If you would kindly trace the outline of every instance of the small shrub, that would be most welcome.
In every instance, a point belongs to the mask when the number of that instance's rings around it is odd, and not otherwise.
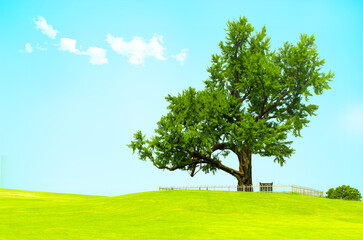
[[[333,189],[335,188],[330,188],[326,193],[326,198],[335,199],[351,200],[355,200],[360,201],[360,200],[362,197],[358,189],[353,188],[348,185],[343,185]]]

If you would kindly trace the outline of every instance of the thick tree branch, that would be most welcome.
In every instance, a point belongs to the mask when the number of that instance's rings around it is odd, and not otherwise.
[[[200,163],[205,163],[210,164],[216,167],[221,170],[226,172],[236,177],[238,176],[238,177],[242,176],[240,172],[228,167],[206,155],[202,153],[202,154],[198,152],[193,152],[189,150],[184,147],[177,147],[187,152],[191,157],[195,157],[192,159],[200,159],[199,162]],[[183,166],[184,167],[194,163],[190,163]]]
[[[204,160],[202,160],[199,158],[193,158],[191,162],[181,165],[172,167],[162,166],[157,165],[152,155],[148,155],[149,159],[151,160],[154,165],[155,166],[160,169],[166,169],[170,171],[172,171],[183,168],[189,165],[205,163],[210,163]]]
[[[183,147],[177,147],[187,152],[191,157],[193,157],[191,162],[176,166],[172,167],[163,166],[159,166],[155,161],[152,155],[149,154],[148,157],[150,159],[154,166],[155,166],[159,169],[166,169],[170,171],[175,171],[173,170],[181,169],[189,165],[193,165],[193,167],[191,175],[192,177],[203,168],[201,167],[196,173],[195,171],[196,165],[206,163],[204,164],[209,164],[213,165],[222,170],[234,176],[239,176],[242,174],[237,171],[224,165],[221,163],[205,155],[198,152],[194,151],[193,152]],[[213,148],[213,152],[216,150],[220,150],[227,149],[226,144],[227,143],[219,143],[221,144],[216,144]],[[234,153],[233,149],[229,149],[232,150]]]
[[[241,99],[240,102],[241,103],[243,103],[245,101],[249,94],[252,88],[253,87],[250,87]]]
[[[267,113],[278,106],[281,101],[282,100],[286,97],[285,96],[292,92],[294,92],[300,90],[302,87],[303,86],[305,87],[311,84],[305,85],[309,82],[311,78],[310,76],[311,72],[310,70],[308,78],[300,85],[294,87],[294,89],[285,91],[282,95],[277,98],[273,104],[269,106],[265,109],[257,116],[255,118],[256,123],[259,119],[260,119]],[[298,82],[299,72],[299,70],[297,66],[296,73],[296,82]],[[296,100],[294,100],[294,101],[291,105],[295,104]],[[315,64],[313,64],[312,69],[314,65]]]
[[[198,157],[206,161],[210,164],[215,166],[221,170],[222,170],[234,176],[240,176],[241,174],[241,173],[233,169],[228,167],[217,161],[216,161],[209,157],[203,154],[197,153],[191,153]]]
[[[262,102],[260,114],[262,114],[264,111],[265,105],[267,101],[267,100],[268,99],[266,95],[263,99],[263,102]]]
[[[234,57],[236,61],[238,56],[238,52],[239,46],[240,46],[242,42],[240,41],[238,41],[235,45],[235,50]],[[236,82],[238,85],[239,81],[239,73],[237,69],[235,70],[236,78]],[[237,93],[237,96],[235,97],[239,97],[239,92],[236,92],[235,88],[235,85],[231,91],[231,95],[235,95],[235,93]],[[239,39],[241,34],[239,31],[237,39],[238,38]]]
[[[296,103],[298,99],[297,97],[295,98],[294,99],[291,103],[287,105],[286,110],[286,112],[290,110],[292,106],[294,106]]]
[[[255,121],[258,121],[259,118],[260,120],[263,116],[274,108],[277,107],[282,99],[291,92],[293,92],[290,90],[288,90],[278,98],[276,100],[273,104],[266,108],[262,113],[255,117]],[[293,91],[298,91],[299,90],[303,87],[302,86],[301,84],[293,89]],[[305,87],[311,85],[306,85],[309,79],[306,79],[303,84]]]
[[[268,98],[265,93],[265,86],[263,81],[259,75],[258,77],[261,83],[263,92],[263,101],[261,105],[260,115],[261,114],[262,114],[264,110],[265,106],[266,103]]]
[[[249,95],[249,94],[252,89],[252,87],[249,87],[249,88],[242,98],[240,99],[239,103],[241,104],[246,100]],[[242,121],[242,119],[239,115],[238,117],[238,120],[241,121]],[[236,112],[238,115],[240,112],[240,111],[238,108]],[[238,91],[238,97],[240,96],[239,89]]]
[[[239,83],[239,73],[237,69],[236,68],[235,74],[236,72],[236,83]],[[238,46],[239,48],[240,42],[238,42],[236,47],[235,58],[237,61]],[[235,87],[234,87],[232,91],[232,95],[234,95]]]
[[[228,149],[228,143],[219,143],[215,144],[212,148],[212,152],[213,152],[217,150],[221,150]]]
[[[194,177],[202,168],[201,164],[200,167],[198,171],[196,172],[195,173],[196,165],[198,164],[194,164],[192,171],[190,174],[191,177]]]
[[[268,107],[257,116],[255,117],[255,121],[258,121],[258,119],[261,119],[263,115],[267,113],[274,108],[277,107],[282,99],[292,91],[290,90],[287,91],[279,97],[278,97],[274,103],[275,104],[273,104]]]

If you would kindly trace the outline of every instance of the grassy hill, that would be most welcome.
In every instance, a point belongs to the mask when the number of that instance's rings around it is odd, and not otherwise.
[[[284,193],[259,193],[237,192],[207,191],[164,191],[148,192],[111,197],[106,197],[24,191],[0,189],[0,240],[25,239],[143,239],[273,239],[350,239],[363,239],[363,202],[335,200]]]

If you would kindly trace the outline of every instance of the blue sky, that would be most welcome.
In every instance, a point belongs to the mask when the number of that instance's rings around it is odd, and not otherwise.
[[[0,125],[1,187],[27,190],[112,196],[136,192],[158,190],[158,186],[227,185],[237,185],[235,178],[221,171],[215,175],[200,173],[192,178],[185,172],[168,172],[157,169],[149,162],[143,162],[126,147],[137,130],[142,130],[149,137],[153,134],[160,117],[167,114],[165,97],[169,94],[174,95],[191,86],[199,90],[203,90],[212,54],[219,53],[218,43],[225,38],[226,22],[245,15],[258,32],[265,25],[272,44],[271,50],[281,47],[285,41],[296,43],[301,33],[314,34],[320,56],[326,60],[324,71],[334,70],[335,78],[331,84],[332,89],[310,100],[319,106],[318,116],[312,117],[309,126],[302,130],[302,138],[294,139],[295,153],[282,168],[271,159],[253,156],[253,183],[269,182],[300,185],[324,191],[344,184],[353,186],[363,192],[363,157],[361,153],[363,142],[363,80],[361,72],[363,68],[363,5],[361,1],[271,1],[51,1],[0,1]],[[237,159],[231,155],[224,162],[231,167],[237,167]]]

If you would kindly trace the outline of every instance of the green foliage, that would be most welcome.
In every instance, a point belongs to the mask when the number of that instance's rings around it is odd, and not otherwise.
[[[326,198],[335,199],[352,200],[356,200],[360,201],[362,197],[359,191],[359,190],[349,186],[350,185],[343,185],[333,189],[335,188],[330,188],[326,193]]]
[[[156,135],[149,140],[139,130],[134,136],[134,140],[128,146],[138,153],[142,160],[150,159],[156,167],[173,171],[177,169],[194,171],[197,163],[206,174],[221,169],[236,176],[237,171],[233,171],[221,163],[220,154],[225,157],[230,153],[234,153],[240,157],[243,150],[247,154],[257,154],[261,156],[271,156],[275,157],[274,161],[282,166],[295,150],[291,147],[292,141],[286,141],[290,133],[296,137],[301,136],[301,130],[311,121],[307,118],[316,114],[317,106],[313,104],[308,104],[310,96],[323,94],[323,90],[330,88],[328,83],[335,76],[331,71],[327,74],[320,71],[324,64],[324,59],[320,59],[318,54],[314,36],[301,34],[300,40],[296,45],[286,42],[276,51],[270,51],[270,40],[267,36],[265,27],[259,32],[255,32],[251,24],[247,23],[247,19],[243,17],[228,23],[226,41],[218,43],[222,54],[212,54],[212,65],[207,70],[210,75],[208,80],[204,81],[206,89],[198,91],[191,87],[176,96],[167,95],[166,99],[169,103],[167,116],[162,116],[155,131]]]

